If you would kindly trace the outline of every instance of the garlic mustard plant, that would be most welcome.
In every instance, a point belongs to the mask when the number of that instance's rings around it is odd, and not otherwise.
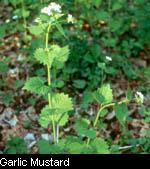
[[[60,47],[61,46],[55,44],[49,45],[49,37],[50,31],[51,33],[53,29],[57,29],[62,32],[63,28],[62,28],[61,24],[64,20],[62,19],[63,13],[60,5],[55,3],[56,2],[52,2],[46,7],[42,8],[39,17],[36,18],[34,22],[36,24],[29,28],[31,33],[32,33],[38,36],[44,36],[45,42],[44,47],[42,48],[37,48],[35,51],[34,56],[37,61],[41,64],[47,68],[47,85],[46,82],[43,78],[39,77],[33,77],[29,79],[28,80],[25,84],[24,89],[33,92],[37,94],[42,95],[47,97],[48,103],[41,111],[41,113],[39,117],[39,122],[42,127],[49,127],[49,125],[52,125],[53,131],[54,143],[58,143],[59,135],[59,126],[61,126],[65,125],[68,119],[68,112],[72,110],[73,108],[72,101],[70,97],[66,94],[62,93],[57,93],[53,92],[53,89],[51,79],[51,71],[52,67],[56,71],[62,68],[65,62],[66,62],[69,55],[69,48],[68,46]],[[67,22],[67,19],[64,21]]]

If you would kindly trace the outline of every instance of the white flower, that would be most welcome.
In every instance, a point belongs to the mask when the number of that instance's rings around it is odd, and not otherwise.
[[[56,2],[51,2],[48,7],[45,7],[41,9],[41,13],[43,13],[49,15],[49,16],[53,14],[54,13],[61,13],[62,11],[61,10],[61,6],[60,5],[55,3]]]
[[[19,16],[15,15],[11,18],[14,20],[18,19],[18,17]]]
[[[136,92],[136,94],[140,99],[141,103],[145,102],[144,101],[144,95],[140,92]]]
[[[46,14],[50,16],[52,13],[50,9],[48,8],[50,7],[45,7],[41,9],[41,13],[42,13]]]
[[[63,12],[61,10],[61,6],[60,5],[55,3],[56,2],[51,2],[49,6],[49,7],[51,10],[51,11],[59,13]]]
[[[108,56],[106,56],[106,58],[108,61],[112,61],[112,58]]]
[[[36,18],[34,21],[34,22],[38,23],[42,20],[40,18]]]
[[[67,22],[70,23],[74,23],[74,19],[72,15],[70,14],[68,14]]]
[[[9,23],[10,21],[10,19],[8,19],[4,22]]]

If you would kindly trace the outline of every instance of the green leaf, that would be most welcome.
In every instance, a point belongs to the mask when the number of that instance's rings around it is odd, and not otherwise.
[[[146,137],[150,138],[150,129],[147,129],[146,133]]]
[[[38,48],[40,49],[36,49],[34,56],[39,62],[40,63],[44,65],[47,65],[51,67],[52,61],[53,63],[54,55],[51,55],[50,57],[50,53],[42,48]]]
[[[114,107],[114,111],[115,109],[116,116],[120,123],[123,124],[125,123],[128,116],[128,109],[126,104],[124,103],[122,104],[116,104]]]
[[[78,134],[79,135],[83,137],[85,137],[85,136],[92,139],[96,137],[96,131],[95,131],[92,129],[88,129],[89,124],[90,124],[89,120],[83,118],[81,119],[76,122],[74,127],[76,131]]]
[[[60,113],[61,114],[69,111],[73,109],[72,101],[70,97],[69,99],[69,96],[63,93],[60,93],[52,95],[52,99],[51,108],[56,110],[56,113]]]
[[[0,92],[0,100],[2,100],[6,105],[10,104],[13,98],[14,93],[12,91],[8,91],[6,92]]]
[[[117,74],[117,69],[113,68],[115,67],[107,66],[107,68],[105,70],[106,73],[114,76],[115,75]]]
[[[50,108],[49,105],[46,105],[41,111],[41,113],[39,117],[39,123],[42,127],[46,128],[52,121],[54,118],[53,119],[54,113],[55,111]]]
[[[23,9],[22,11],[22,15],[24,19],[25,18],[29,17],[30,13],[30,11],[28,10]]]
[[[45,106],[42,110],[39,118],[39,122],[42,127],[47,127],[53,120],[59,124],[61,126],[65,125],[66,124],[68,120],[68,116],[67,112],[73,109],[72,101],[71,100],[68,96],[69,95],[66,95],[62,93],[58,94],[55,94],[51,96],[51,105],[49,106],[50,105]]]
[[[6,62],[3,60],[4,61],[0,61],[0,74],[4,74],[8,72],[7,71],[9,70],[9,68]]]
[[[67,61],[69,54],[69,47],[68,46],[62,47],[62,48],[57,45],[52,45],[50,51],[50,56],[54,58],[54,61],[53,66],[58,69],[62,68],[65,61],[66,62]]]
[[[113,4],[112,9],[113,11],[120,10],[123,6],[123,5],[122,1],[115,1]]]
[[[111,47],[115,47],[117,43],[118,39],[116,37],[112,37],[112,38],[107,39],[109,38],[103,38],[103,40],[106,46]]]
[[[67,113],[66,112],[63,116],[59,116],[60,118],[58,119],[60,119],[58,124],[61,126],[64,126],[68,121],[69,117]]]
[[[39,154],[50,154],[50,149],[51,147],[49,142],[45,140],[39,140],[37,145],[38,145]]]
[[[86,81],[84,80],[74,80],[73,83],[73,85],[75,88],[82,89],[85,87],[86,83]]]
[[[43,78],[37,77],[33,77],[28,80],[27,81],[25,84],[26,85],[22,88],[28,90],[29,91],[37,94],[44,95],[48,93],[49,89],[49,87],[45,85],[44,86],[45,80]]]
[[[144,77],[148,79],[149,79],[150,75],[150,66],[146,68],[145,67],[144,73]]]
[[[111,103],[113,101],[113,97],[112,90],[109,84],[106,84],[104,85],[95,92],[94,93],[94,97],[98,103],[105,104]]]
[[[58,125],[63,126],[67,123],[69,117],[67,113],[63,114],[65,115],[59,114],[57,114],[54,109],[49,108],[49,105],[48,105],[44,107],[41,112],[39,119],[39,124],[43,127],[45,128],[48,127],[49,124],[52,123],[53,119],[56,123],[57,122]]]
[[[6,34],[6,25],[1,25],[0,28],[0,39],[4,37]]]
[[[58,69],[62,68],[64,63],[65,62],[67,61],[69,53],[69,49],[68,46],[62,47],[62,48],[57,45],[52,45],[50,49],[49,50],[49,51],[44,50],[46,49],[40,48],[35,51],[34,57],[40,62],[40,63],[44,65],[48,65],[51,66],[53,64],[54,67]]]
[[[14,80],[13,82],[13,86],[15,89],[22,88],[24,84],[24,80]]]
[[[109,148],[106,142],[101,138],[96,138],[96,140],[95,138],[93,142],[92,140],[91,146],[95,149],[98,154],[109,154],[110,152],[109,153]]]
[[[40,154],[55,154],[60,153],[60,148],[56,145],[50,144],[49,141],[43,140],[39,140],[37,146],[38,144],[38,149]]]
[[[147,117],[143,120],[147,123],[150,123],[150,117]]]
[[[9,137],[11,138],[7,141],[6,146],[5,153],[8,154],[27,154],[27,146],[24,140],[24,139],[17,137]]]
[[[70,155],[71,154],[81,154],[82,152],[82,150],[85,145],[82,144],[77,142],[73,142],[68,145]]]
[[[74,127],[75,127],[76,132],[80,135],[82,135],[82,132],[83,134],[86,129],[87,129],[90,122],[90,121],[84,118],[81,119],[76,122]]]
[[[69,38],[66,36],[62,26],[58,23],[56,23],[56,27],[61,34],[67,39]]]
[[[68,151],[68,153],[75,154],[89,154],[93,153],[93,152],[90,146],[87,146],[85,142],[82,140],[81,139],[81,138],[73,136],[69,136],[65,138],[65,144],[66,148]]]
[[[52,87],[57,88],[62,88],[65,84],[63,80],[57,79],[56,78],[55,82],[53,81]]]
[[[33,26],[29,27],[29,31],[33,34],[37,36],[43,33],[43,31],[44,31],[42,26],[40,25],[31,25]]]
[[[106,64],[102,62],[98,62],[98,67],[103,70],[106,70]]]
[[[109,24],[109,25],[111,32],[115,32],[119,30],[121,28],[122,24],[122,20],[118,20],[120,19],[116,20],[112,20]]]
[[[101,10],[102,11],[98,11],[97,16],[97,17],[99,20],[108,21],[109,17],[110,14],[108,12]]]
[[[92,104],[93,100],[93,93],[88,91],[85,91],[82,96],[80,107],[83,108],[83,109],[88,107],[91,102]]]
[[[17,7],[15,6],[19,4],[23,1],[21,0],[9,0],[10,3],[15,7]]]
[[[99,7],[101,5],[102,1],[103,0],[94,0],[93,2],[96,7]]]
[[[126,93],[126,97],[129,101],[133,99],[133,93],[130,87],[129,86]]]

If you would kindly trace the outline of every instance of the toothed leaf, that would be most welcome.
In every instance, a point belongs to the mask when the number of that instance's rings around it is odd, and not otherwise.
[[[41,111],[41,113],[39,117],[39,122],[41,126],[46,128],[51,122],[53,119],[54,113],[55,111],[50,108],[49,105],[46,105]]]
[[[67,61],[69,53],[69,49],[68,46],[62,47],[62,48],[57,45],[53,45],[51,48],[50,52],[50,56],[53,56],[54,57],[53,66],[58,69],[62,68],[64,63]]]
[[[109,153],[109,148],[106,142],[101,138],[97,138],[95,139],[93,140],[95,141],[92,141],[91,145],[95,150],[98,154],[109,154],[110,152]]]
[[[33,34],[37,36],[38,36],[43,33],[44,30],[43,29],[41,25],[34,25],[30,27],[29,26],[29,31]]]
[[[59,122],[60,127],[61,126],[64,126],[68,121],[69,116],[68,115],[66,112],[62,117],[63,118],[59,117],[60,118],[61,118]]]
[[[51,67],[52,63],[54,67],[58,69],[62,68],[64,63],[65,62],[67,61],[69,53],[69,49],[68,46],[62,47],[62,48],[57,45],[52,45],[50,49],[49,50],[49,51],[44,50],[46,49],[40,48],[35,51],[34,57],[41,63],[41,64],[50,66]]]
[[[52,54],[51,57],[49,51],[44,50],[43,48],[40,48],[36,50],[34,56],[39,62],[40,63],[44,65],[47,65],[51,67],[51,65],[53,61],[54,56]]]
[[[90,129],[88,128],[90,123],[89,120],[83,118],[79,120],[78,120],[75,125],[75,127],[74,125],[75,129],[78,134],[79,135],[83,137],[85,137],[85,136],[92,139],[96,137],[96,132],[92,129]]]
[[[94,93],[94,97],[98,103],[105,104],[111,103],[113,101],[113,97],[112,90],[109,84],[106,84],[104,85],[100,88]]]
[[[29,91],[37,94],[44,95],[47,93],[48,93],[49,89],[49,87],[44,84],[45,82],[46,81],[42,78],[38,77],[33,77],[28,80],[27,81],[25,84],[26,85],[22,88],[28,90]]]
[[[47,127],[49,123],[50,124],[53,120],[56,122],[61,126],[65,125],[68,120],[68,116],[67,112],[73,109],[72,102],[70,98],[66,95],[62,93],[58,94],[52,95],[51,102],[51,106],[48,105],[43,108],[40,115],[39,120],[40,125],[43,127]]]
[[[63,93],[59,93],[57,94],[52,95],[52,103],[51,108],[56,110],[56,112],[61,114],[69,111],[73,109],[73,107],[72,103],[71,98],[67,97],[69,96]]]

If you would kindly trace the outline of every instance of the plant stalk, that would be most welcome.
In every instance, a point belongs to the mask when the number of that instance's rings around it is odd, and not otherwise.
[[[48,52],[49,51],[48,46],[49,33],[50,29],[50,25],[49,23],[47,30],[45,40],[45,50]],[[50,67],[51,66],[47,65],[47,76],[48,86],[51,86],[51,72]],[[56,143],[56,127],[54,117],[53,115],[52,125],[53,127],[54,143]],[[52,105],[51,94],[49,93],[48,94],[48,98],[49,106],[51,109]]]
[[[57,135],[56,139],[57,144],[59,140],[59,125],[57,123],[57,130],[56,137]]]

